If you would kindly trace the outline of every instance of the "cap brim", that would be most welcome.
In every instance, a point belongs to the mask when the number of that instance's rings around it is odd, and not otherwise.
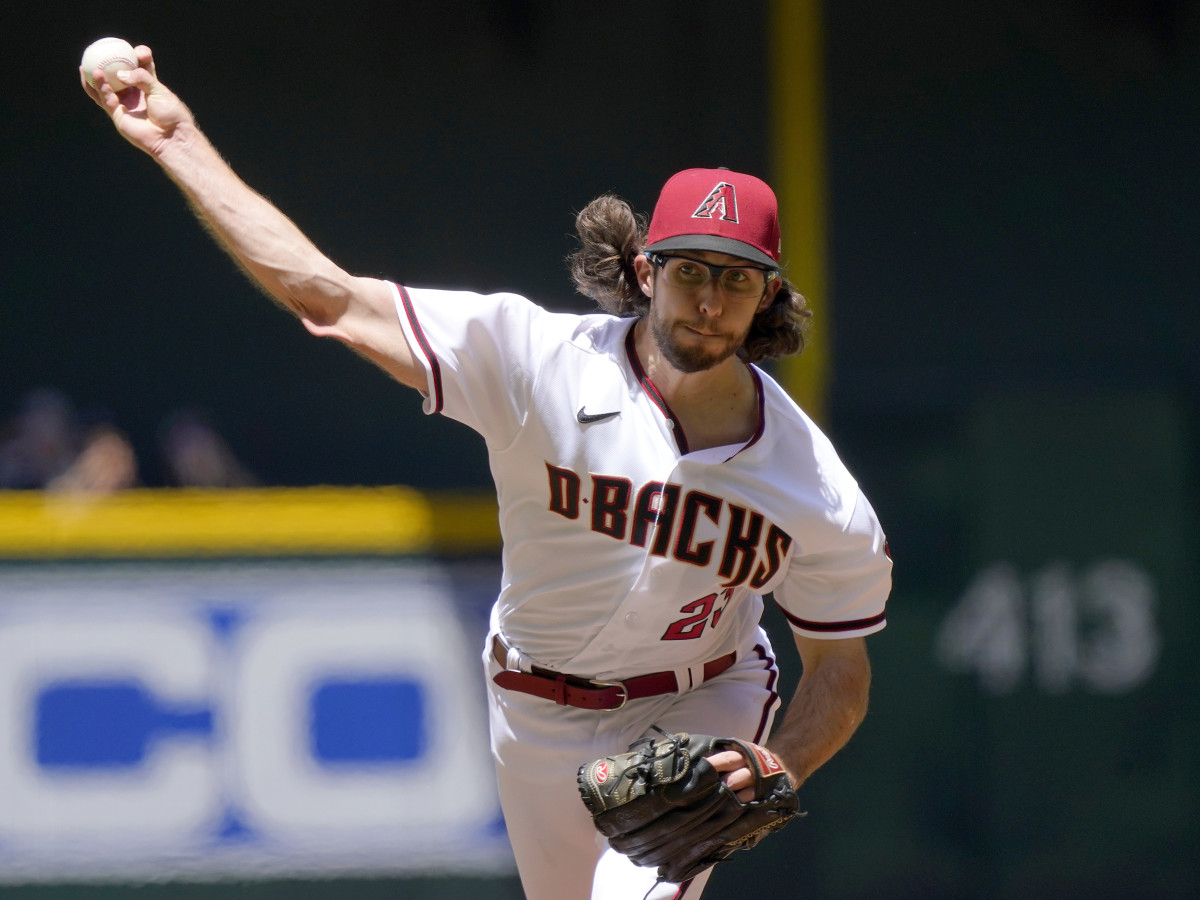
[[[730,238],[713,235],[678,235],[673,237],[663,239],[647,246],[646,250],[652,252],[667,250],[699,250],[723,253],[743,258],[768,267],[774,270],[779,270],[779,263],[761,250],[747,243]]]

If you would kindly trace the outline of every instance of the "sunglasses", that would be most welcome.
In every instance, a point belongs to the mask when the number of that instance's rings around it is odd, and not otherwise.
[[[715,265],[691,257],[646,251],[644,255],[652,264],[661,269],[667,282],[673,286],[688,291],[699,290],[715,280],[728,296],[738,298],[761,297],[770,281],[778,275],[778,271],[749,264],[727,265]],[[762,280],[754,273],[762,273]]]

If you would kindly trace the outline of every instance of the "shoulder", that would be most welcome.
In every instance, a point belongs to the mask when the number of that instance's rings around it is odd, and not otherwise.
[[[634,320],[630,318],[623,318],[604,313],[592,313],[570,317],[574,320],[568,336],[569,344],[585,352],[608,356],[624,355],[624,344],[628,331]]]
[[[768,430],[772,433],[772,444],[783,444],[778,449],[792,453],[799,451],[811,453],[814,458],[842,465],[839,455],[831,440],[820,427],[798,403],[767,373],[754,365],[754,370],[759,376],[762,387],[765,417]]]
[[[603,342],[604,326],[615,318],[605,314],[582,314],[552,311],[525,296],[512,292],[483,293],[463,290],[417,287],[395,284],[396,301],[402,316],[418,319],[434,317],[467,322],[487,321],[519,323],[535,326],[549,337],[580,343],[584,347]]]
[[[444,316],[464,320],[492,315],[517,315],[536,316],[546,311],[527,298],[512,292],[482,293],[473,291],[439,288],[418,287],[393,283],[397,305],[404,311],[422,316]]]
[[[821,428],[787,393],[779,384],[766,373],[756,369],[761,377],[764,403],[764,432],[759,453],[760,464],[772,472],[781,494],[794,498],[808,498],[818,506],[821,518],[840,527],[845,526],[853,514],[861,493],[859,485],[832,441]]]

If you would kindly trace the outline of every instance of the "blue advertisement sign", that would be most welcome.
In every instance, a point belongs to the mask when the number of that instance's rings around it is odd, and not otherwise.
[[[438,566],[415,563],[315,563],[193,566],[147,565],[21,568],[0,572],[0,884],[64,879],[225,877],[511,870],[511,857],[496,798],[480,670],[481,634]]]

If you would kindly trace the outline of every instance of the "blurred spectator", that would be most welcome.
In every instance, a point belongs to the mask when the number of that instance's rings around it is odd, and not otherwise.
[[[45,487],[50,481],[66,472],[79,453],[79,427],[76,412],[70,400],[59,391],[49,388],[39,388],[30,392],[23,400],[18,414],[0,430],[0,488],[15,489],[36,489]]]
[[[0,489],[45,489],[60,493],[105,494],[135,486],[139,477],[136,455],[128,438],[101,413],[82,416],[64,392],[44,387],[30,392],[22,401],[17,414],[0,428]],[[183,408],[167,417],[158,430],[158,443],[163,465],[162,480],[166,486],[228,488],[257,485],[259,480],[240,463],[227,444],[200,412]]]
[[[132,487],[136,483],[137,475],[136,458],[132,447],[123,434],[109,424],[97,426],[89,433],[79,454],[67,470],[49,481],[46,488],[52,492],[86,494],[106,494]]]
[[[238,461],[225,441],[198,412],[184,409],[176,412],[164,422],[159,435],[159,446],[163,456],[164,476],[168,484],[184,487],[204,487],[225,488],[250,486],[258,483],[257,479]]]

